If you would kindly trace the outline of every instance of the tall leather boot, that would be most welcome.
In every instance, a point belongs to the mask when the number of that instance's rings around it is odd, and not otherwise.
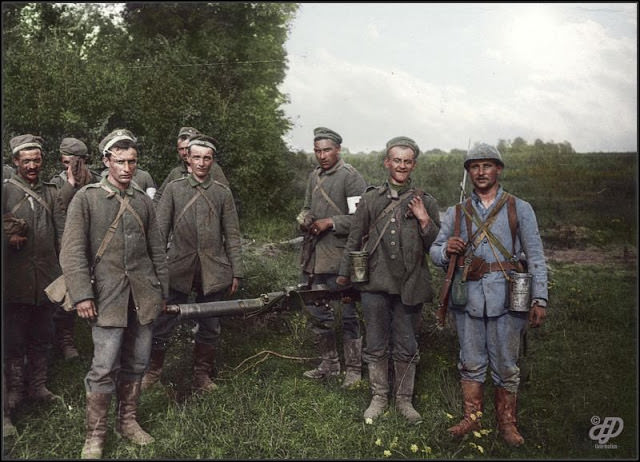
[[[362,379],[362,337],[355,339],[345,339],[343,344],[345,363],[345,370],[346,372],[342,387],[347,389]]]
[[[86,392],[86,433],[85,442],[81,454],[81,459],[101,459],[108,427],[107,423],[108,413],[112,393],[102,393]]]
[[[136,420],[138,400],[140,394],[141,388],[139,380],[134,382],[118,382],[117,386],[118,406],[116,418],[116,433],[120,436],[138,445],[146,445],[153,442],[155,439],[142,429]]]
[[[414,388],[416,368],[415,363],[409,363],[401,361],[394,361],[394,378],[395,400],[395,408],[407,419],[410,424],[418,424],[422,422],[421,416],[415,409],[412,404],[412,400]]]
[[[389,369],[388,360],[384,359],[373,363],[368,363],[368,371],[370,386],[372,393],[372,399],[369,406],[364,413],[364,419],[366,424],[383,414],[388,405],[389,383]]]
[[[74,343],[74,333],[75,313],[70,313],[74,315],[72,316],[67,315],[63,317],[56,318],[54,322],[55,324],[55,341],[57,346],[63,354],[65,360],[72,359],[78,357],[79,353]]]
[[[6,358],[6,370],[5,370],[7,386],[7,394],[6,401],[8,410],[10,411],[14,409],[24,400],[25,394],[24,371],[24,357]]]
[[[48,363],[47,352],[29,350],[27,353],[27,395],[29,399],[36,400],[42,400],[51,401],[57,399],[61,399],[61,397],[52,393],[46,386],[48,367]]]
[[[314,369],[309,370],[303,373],[305,377],[317,380],[339,375],[340,371],[340,363],[338,353],[337,353],[335,332],[329,331],[328,333],[317,336],[317,341],[318,347],[322,360],[320,364]]]
[[[511,446],[519,446],[524,443],[524,439],[519,432],[516,425],[517,394],[509,391],[499,386],[495,391],[495,405],[499,432],[507,444]]]
[[[141,390],[143,391],[147,389],[159,381],[162,373],[163,365],[165,359],[166,349],[152,349],[150,356],[149,366],[142,379],[141,386]]]
[[[462,420],[457,425],[450,427],[447,431],[454,437],[460,437],[470,432],[481,428],[481,418],[483,410],[483,383],[470,380],[461,380],[461,385],[463,400],[464,415]]]
[[[217,385],[212,381],[210,376],[213,370],[215,362],[215,346],[199,342],[196,342],[194,346],[193,355],[193,382],[192,387],[195,392],[208,392],[217,389]]]

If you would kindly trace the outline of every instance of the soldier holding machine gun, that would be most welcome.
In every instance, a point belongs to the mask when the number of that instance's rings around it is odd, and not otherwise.
[[[340,158],[342,137],[334,131],[324,127],[314,129],[314,152],[319,166],[311,172],[308,181],[303,209],[297,218],[301,230],[305,233],[301,257],[301,267],[305,284],[310,285],[312,289],[326,286],[334,288],[343,248],[347,238],[356,204],[366,187],[365,181],[359,172]],[[340,372],[340,360],[337,352],[334,314],[328,302],[317,301],[306,305],[322,360],[316,368],[304,372],[305,377],[313,379],[322,379],[331,376],[337,376]],[[343,387],[348,387],[361,379],[361,359],[362,339],[355,303],[350,301],[342,303],[343,345],[346,371]]]
[[[504,191],[498,180],[505,165],[500,153],[495,147],[482,143],[468,151],[464,164],[473,185],[472,195],[466,201],[448,209],[439,234],[431,248],[430,255],[436,265],[449,268],[438,315],[440,324],[444,324],[447,306],[451,307],[460,344],[458,368],[460,372],[464,409],[464,416],[460,423],[448,429],[452,436],[459,437],[480,428],[480,419],[483,409],[483,384],[489,367],[496,389],[495,404],[500,434],[509,445],[520,446],[524,441],[516,426],[516,399],[520,378],[520,371],[517,364],[522,334],[526,329],[528,320],[531,327],[539,327],[545,318],[548,295],[546,267],[536,217],[530,204]],[[519,281],[531,281],[529,286],[521,287]],[[520,260],[522,254],[527,257],[524,265]]]

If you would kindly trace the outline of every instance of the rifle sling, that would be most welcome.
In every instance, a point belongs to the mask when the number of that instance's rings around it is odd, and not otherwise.
[[[27,194],[35,199],[41,205],[42,205],[49,214],[49,215],[53,215],[49,206],[41,196],[34,191],[19,182],[13,178],[6,180],[16,186],[22,190]],[[22,204],[27,197],[28,196],[24,196],[22,200],[12,209],[11,213],[15,213]]]
[[[368,237],[371,232],[374,228],[376,224],[386,216],[388,216],[396,207],[400,205],[407,196],[418,192],[422,195],[422,191],[411,188],[396,199],[391,201],[379,215],[370,227],[366,237]],[[385,224],[383,228],[379,234],[377,239],[373,247],[369,252],[369,257],[372,255],[378,246],[386,230],[391,222],[390,218]],[[363,246],[362,250],[366,250],[366,244],[369,242],[366,240]]]

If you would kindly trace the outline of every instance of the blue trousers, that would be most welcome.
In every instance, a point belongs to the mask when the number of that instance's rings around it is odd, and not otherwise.
[[[527,327],[528,313],[508,312],[498,317],[474,317],[463,311],[453,310],[460,348],[458,368],[462,379],[484,383],[489,368],[494,385],[507,389],[511,392],[517,392],[520,380],[520,370],[517,364],[520,347],[521,335]]]
[[[92,336],[94,349],[91,367],[85,378],[85,388],[86,392],[109,393],[115,393],[117,382],[133,382],[140,381],[149,361],[151,349],[152,331],[152,324],[140,325],[134,308],[130,305],[128,309],[128,316],[127,327],[106,327],[92,326]]]

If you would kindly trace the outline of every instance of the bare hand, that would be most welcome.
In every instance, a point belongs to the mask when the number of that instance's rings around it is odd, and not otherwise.
[[[14,234],[9,237],[9,241],[8,242],[10,246],[15,248],[16,250],[20,250],[22,246],[26,243],[27,239],[27,237]]]
[[[329,229],[333,228],[333,220],[330,218],[317,219],[319,220],[314,221],[310,228],[311,234],[315,235],[319,235]]]
[[[87,299],[76,304],[76,309],[79,317],[92,321],[97,318],[97,310],[94,301],[91,299]]]
[[[346,286],[350,285],[351,282],[349,277],[345,276],[338,276],[336,279],[336,284],[340,286]]]
[[[414,196],[410,201],[408,205],[410,211],[416,218],[420,223],[421,227],[424,229],[429,224],[430,218],[427,212],[422,199],[420,196]]]
[[[546,316],[546,308],[542,307],[535,303],[532,307],[529,314],[529,323],[530,327],[535,328],[540,327],[543,323]]]
[[[452,255],[454,254],[461,255],[464,253],[466,245],[464,240],[462,238],[453,236],[448,239],[446,251],[447,255]]]
[[[67,180],[69,184],[74,188],[76,184],[76,180],[73,173],[73,167],[71,162],[68,163],[66,174],[67,172]]]
[[[239,279],[234,277],[232,281],[232,283],[227,292],[227,295],[230,296],[234,294],[238,290],[239,284]]]

